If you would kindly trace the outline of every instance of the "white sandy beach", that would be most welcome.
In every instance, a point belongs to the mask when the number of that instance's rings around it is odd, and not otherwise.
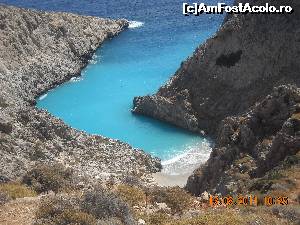
[[[178,175],[170,175],[160,172],[159,173],[155,173],[151,175],[153,176],[155,182],[159,185],[157,186],[166,187],[172,187],[176,186],[183,187],[185,186],[188,178],[191,174],[191,173],[184,174]]]

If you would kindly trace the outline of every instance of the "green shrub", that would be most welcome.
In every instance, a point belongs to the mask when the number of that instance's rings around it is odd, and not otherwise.
[[[140,189],[137,187],[130,186],[126,185],[119,185],[117,188],[117,192],[118,196],[126,202],[131,206],[139,205],[143,205],[145,202],[146,196],[144,192]]]
[[[60,164],[57,164],[53,165],[38,165],[27,173],[23,178],[23,183],[24,183],[32,187],[35,191],[39,193],[46,192],[51,190],[57,193],[59,191],[65,188],[69,188],[72,187],[72,178],[73,172],[71,169],[67,169],[61,165]]]
[[[37,195],[37,193],[35,191],[24,185],[19,183],[15,183],[9,182],[11,183],[6,183],[0,184],[0,191],[1,193],[5,193],[8,197],[12,199],[28,197],[32,197]]]

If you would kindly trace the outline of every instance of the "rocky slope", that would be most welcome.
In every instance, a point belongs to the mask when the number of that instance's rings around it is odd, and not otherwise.
[[[227,116],[236,115],[244,112],[257,101],[261,99],[271,92],[274,86],[289,83],[300,84],[299,65],[300,56],[299,31],[300,16],[298,12],[300,8],[300,1],[274,0],[272,5],[291,5],[296,11],[292,14],[269,15],[259,14],[241,14],[227,17],[223,25],[215,35],[197,48],[192,56],[185,61],[167,84],[159,89],[158,93],[152,96],[139,97],[135,98],[133,112],[143,114],[172,123],[181,127],[194,131],[204,130],[215,136],[219,123]],[[246,1],[253,5],[265,4],[266,0]]]
[[[299,175],[300,161],[300,157],[296,155],[300,149],[300,89],[293,86],[281,86],[277,88],[262,101],[253,107],[246,113],[237,117],[228,117],[222,121],[220,127],[216,144],[207,163],[195,171],[193,175],[189,178],[186,188],[193,193],[198,195],[205,191],[224,194],[233,193],[244,193],[255,190],[260,191],[266,191],[278,189],[285,190],[300,187],[296,180],[291,179],[289,185],[280,184],[280,187],[269,179],[267,186],[258,187],[257,179],[265,176],[267,172],[279,172],[277,166],[284,165],[285,169],[289,169],[295,167],[294,173]]]
[[[106,39],[116,35],[129,25],[126,20],[107,20],[93,17],[81,16],[64,13],[51,13],[22,9],[8,6],[0,5],[0,166],[1,179],[14,178],[21,175],[37,162],[60,162],[66,166],[74,168],[80,175],[95,178],[105,179],[111,176],[116,177],[125,176],[129,174],[142,174],[159,170],[160,162],[141,151],[135,149],[124,143],[99,136],[89,135],[71,128],[58,119],[53,117],[47,112],[34,107],[36,97],[53,87],[66,81],[72,77],[80,75],[80,71],[87,63],[98,46]]]
[[[192,131],[198,132],[203,129],[216,140],[216,144],[207,163],[195,171],[188,181],[186,189],[194,194],[199,195],[205,191],[224,194],[233,193],[247,193],[253,191],[263,191],[280,190],[286,193],[299,192],[299,151],[300,147],[299,124],[299,104],[300,66],[300,25],[300,1],[282,1],[276,0],[271,3],[276,6],[283,5],[291,5],[294,10],[294,14],[268,15],[241,14],[231,16],[227,16],[222,26],[216,35],[197,48],[193,55],[184,62],[171,80],[154,95],[135,98],[133,112],[146,115],[169,122]],[[253,5],[266,4],[265,0],[247,1]],[[273,179],[274,174],[287,173],[288,170],[290,175],[280,175],[281,179]],[[292,197],[297,200],[297,194]]]

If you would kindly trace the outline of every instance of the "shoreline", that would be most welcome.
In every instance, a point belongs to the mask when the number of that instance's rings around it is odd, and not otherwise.
[[[157,172],[159,173],[155,173],[151,174],[154,182],[159,186],[162,187],[173,187],[178,186],[182,188],[184,188],[187,183],[188,179],[188,177],[192,175],[194,173],[189,173],[177,175],[171,175],[161,172]]]
[[[128,20],[112,20],[89,16],[82,16],[70,13],[55,13],[21,8],[5,5],[0,5],[1,14],[5,15],[4,26],[0,33],[0,46],[3,50],[0,66],[0,105],[1,109],[0,136],[5,142],[0,142],[1,153],[0,151],[0,163],[5,166],[0,168],[0,173],[7,178],[12,179],[19,177],[37,163],[60,163],[67,167],[73,168],[78,174],[91,178],[91,181],[96,180],[105,181],[112,178],[117,181],[130,174],[145,174],[158,171],[161,167],[159,159],[151,156],[140,149],[136,149],[125,143],[98,135],[90,135],[82,131],[74,129],[66,124],[60,119],[53,116],[45,110],[41,110],[36,107],[36,102],[38,98],[52,89],[68,81],[73,77],[80,77],[82,71],[88,64],[93,55],[103,42],[115,36],[128,27]],[[16,45],[5,45],[13,40]],[[14,33],[10,33],[10,29],[14,29]]]

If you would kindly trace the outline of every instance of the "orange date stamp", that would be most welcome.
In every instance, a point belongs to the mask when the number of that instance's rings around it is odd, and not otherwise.
[[[280,196],[276,197],[272,196],[266,196],[262,199],[259,200],[257,196],[253,195],[245,196],[239,196],[235,197],[231,196],[222,197],[218,196],[213,196],[211,195],[209,200],[210,206],[214,207],[221,206],[254,206],[263,205],[267,206],[280,205],[285,205],[285,206],[289,204],[288,197]]]

